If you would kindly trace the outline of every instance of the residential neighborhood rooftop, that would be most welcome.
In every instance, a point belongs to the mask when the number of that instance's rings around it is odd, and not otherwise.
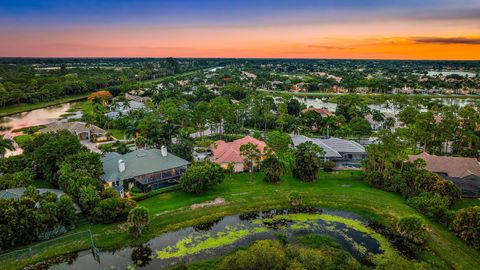
[[[420,153],[422,154],[414,155],[410,155],[408,160],[413,161],[419,158],[425,160],[426,164],[426,169],[432,172],[439,173],[443,173],[451,177],[458,178],[462,178],[467,177],[473,175],[480,177],[480,163],[476,158],[458,157],[441,156],[431,155],[425,152]]]
[[[236,163],[243,162],[244,158],[241,154],[240,147],[245,144],[251,143],[255,144],[262,153],[263,153],[266,146],[266,143],[260,140],[254,138],[250,136],[246,136],[236,140],[232,142],[226,142],[222,140],[218,140],[212,148],[212,152],[214,157],[214,162],[219,163],[228,163],[232,162]]]
[[[113,152],[107,152],[102,158],[104,173],[101,178],[106,182],[112,182],[114,181],[131,179],[135,177],[161,171],[188,165],[191,163],[170,153],[163,156],[160,149],[138,149],[123,155]],[[123,162],[124,166],[123,171],[120,171],[119,162]]]
[[[326,138],[313,138],[307,137],[303,135],[293,135],[291,136],[294,146],[297,146],[302,143],[309,141],[319,146],[324,149],[325,153],[325,157],[329,158],[332,157],[342,157],[342,152],[355,153],[365,153],[365,148],[361,145],[356,142],[349,140],[342,139],[334,137]]]

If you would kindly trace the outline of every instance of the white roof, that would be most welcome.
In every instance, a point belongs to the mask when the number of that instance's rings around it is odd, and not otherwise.
[[[342,157],[342,153],[354,153],[365,154],[365,148],[361,145],[356,142],[333,137],[327,139],[315,138],[310,138],[303,135],[292,135],[292,141],[295,146],[305,142],[310,141],[325,150],[325,157],[329,158],[330,157]]]

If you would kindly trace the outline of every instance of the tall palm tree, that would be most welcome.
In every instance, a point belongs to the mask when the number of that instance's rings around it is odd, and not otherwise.
[[[13,140],[7,138],[6,140],[4,137],[4,135],[0,135],[0,155],[2,158],[5,154],[7,150],[14,151],[15,149],[15,148]]]

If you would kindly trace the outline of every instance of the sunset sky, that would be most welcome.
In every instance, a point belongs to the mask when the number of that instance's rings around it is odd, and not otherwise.
[[[451,59],[469,59],[480,60],[480,0],[365,0],[361,1],[341,0],[279,0],[273,1],[255,0],[231,1],[209,0],[172,0],[168,1],[124,0],[83,1],[63,0],[39,0],[35,1],[17,0],[0,0],[0,56],[85,57],[227,57],[307,58]]]

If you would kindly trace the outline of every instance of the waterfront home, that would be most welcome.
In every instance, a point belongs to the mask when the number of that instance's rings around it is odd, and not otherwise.
[[[62,130],[67,130],[74,135],[78,136],[79,140],[83,141],[87,140],[92,141],[108,141],[108,135],[106,131],[94,125],[88,125],[83,122],[52,122],[54,123],[46,124],[45,128],[38,130],[42,133],[56,132]]]
[[[115,152],[108,152],[102,157],[103,171],[102,179],[107,186],[118,187],[119,193],[123,187],[128,189],[136,186],[145,192],[177,184],[181,176],[185,171],[190,162],[167,152],[167,148],[163,145],[161,149],[138,149],[129,153],[122,155]]]
[[[353,141],[333,137],[325,138],[313,138],[307,137],[303,135],[291,135],[292,141],[294,146],[296,147],[302,143],[309,141],[317,145],[325,151],[325,153],[322,157],[322,161],[332,161],[336,163],[337,167],[359,167],[359,163],[366,157],[366,152],[364,147],[358,143]]]
[[[451,181],[458,186],[463,197],[473,197],[480,198],[480,162],[475,158],[441,156],[431,155],[425,152],[422,153],[417,155],[410,155],[408,160],[413,161],[419,159],[423,159],[426,163],[426,169],[439,175],[443,178]]]
[[[257,147],[262,155],[265,151],[266,143],[260,140],[254,138],[250,136],[246,136],[242,138],[235,140],[232,142],[226,142],[222,140],[216,141],[211,147],[213,157],[212,161],[219,164],[226,169],[231,162],[234,166],[234,172],[240,172],[244,171],[244,163],[245,157],[241,155],[240,147],[245,144],[251,143],[257,146]]]

